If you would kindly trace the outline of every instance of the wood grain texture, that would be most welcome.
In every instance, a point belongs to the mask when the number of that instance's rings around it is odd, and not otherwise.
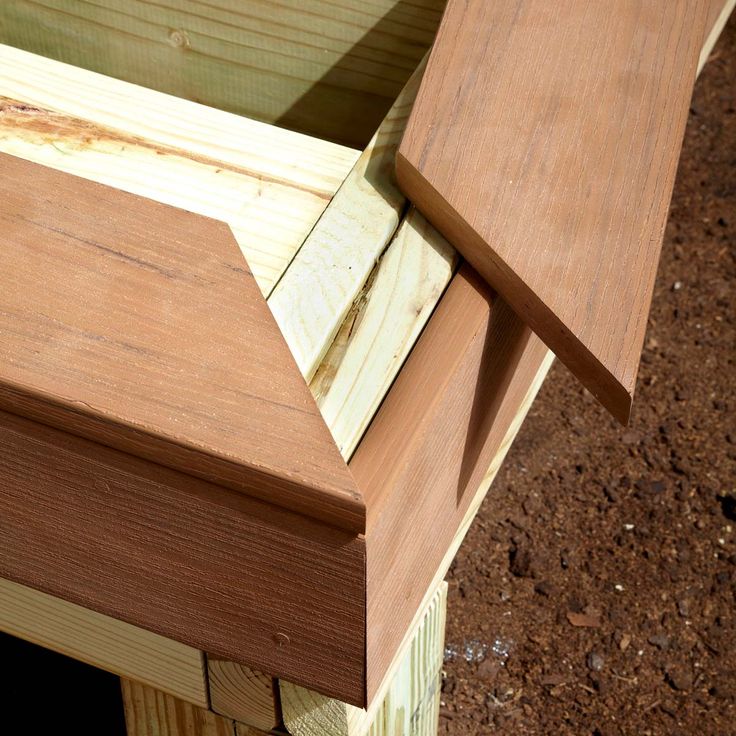
[[[357,532],[364,529],[364,504],[227,225],[2,154],[0,158],[0,271],[13,275],[0,294],[0,338],[9,358],[0,368],[0,407],[18,413]]]
[[[554,354],[547,349],[546,355],[539,361],[536,374],[528,384],[528,388],[513,417],[507,426],[506,433],[498,446],[482,481],[465,507],[464,514],[457,524],[454,534],[445,548],[445,552],[435,571],[414,617],[404,631],[403,638],[396,651],[393,661],[384,666],[384,680],[376,689],[375,699],[368,704],[369,715],[376,702],[380,702],[380,698],[403,656],[419,624],[419,613],[425,609],[431,599],[436,588],[444,579],[456,555],[510,448],[525,419],[528,412],[554,361]]]
[[[229,225],[264,295],[269,294],[358,157],[358,152],[233,115],[0,45],[0,147],[1,151],[222,221]]]
[[[265,732],[255,727],[240,723],[235,722],[235,736],[268,736],[268,734],[274,734],[277,736],[283,736],[283,732],[277,730]]]
[[[24,101],[0,100],[0,151],[228,222],[263,293],[268,294],[326,205],[342,162],[347,176],[350,160],[343,149],[332,145],[332,157],[313,149],[322,142],[293,134],[287,141],[277,128],[270,145],[265,133],[254,139],[251,122],[178,99],[170,106],[170,97],[0,45],[0,90],[0,94],[25,94]],[[327,222],[320,223],[302,257],[296,259],[274,301],[285,336],[298,354],[301,347],[319,356],[329,347],[310,387],[339,448],[349,457],[451,276],[444,254],[450,253],[446,242],[414,211],[395,229],[406,200],[393,185],[393,157],[418,86],[419,75],[415,76],[387,116],[361,176],[356,171],[330,206],[329,220],[345,222],[343,227],[334,229],[335,239],[326,236]],[[223,134],[214,135],[210,126],[216,124],[229,136],[242,135],[242,151],[219,144]],[[295,171],[282,170],[279,157],[285,144],[293,148]],[[311,180],[300,169],[302,157],[316,166]],[[334,340],[331,332],[347,309]],[[323,306],[329,302],[336,310],[335,316]],[[138,118],[129,118],[130,109],[138,110]],[[317,182],[317,172],[325,172],[322,183]],[[66,113],[40,106],[63,107]],[[314,360],[303,363],[312,372]],[[252,172],[244,165],[261,167]],[[149,130],[151,139],[139,135]],[[259,160],[247,160],[257,152]]]
[[[132,84],[7,46],[0,45],[1,60],[0,71],[4,96],[86,120],[97,125],[125,132],[160,146],[186,150],[191,155],[226,164],[267,180],[282,179],[330,198],[357,159],[358,153],[353,149],[256,121],[175,96]]]
[[[208,707],[207,682],[202,652],[186,645],[44,593],[0,578],[0,631],[4,632],[124,677],[130,678],[202,707]]]
[[[343,456],[349,459],[451,279],[458,260],[456,252],[417,210],[411,209],[402,221],[395,235],[344,322],[309,386]]]
[[[431,251],[436,248],[444,251],[447,247],[443,240],[434,234],[433,231],[424,224],[422,219],[419,215],[413,214],[412,227],[406,226],[402,232],[400,229],[401,237],[397,239],[397,243],[405,245],[407,240],[411,243],[415,243],[422,258]],[[440,285],[438,290],[434,287],[429,290],[430,295],[426,301],[417,302],[423,306],[419,311],[428,314],[426,307],[429,306],[429,311],[431,311],[431,304],[436,303],[449,275],[446,271],[442,270],[442,274],[437,283]],[[414,303],[411,296],[423,293],[415,291],[415,287],[411,287],[405,290],[400,289],[398,295],[395,291],[393,296],[400,296],[399,303],[406,304],[409,309]],[[401,350],[407,350],[411,342],[409,339],[401,348]],[[410,334],[416,335],[416,331],[410,330]],[[394,366],[397,371],[400,361]],[[403,610],[402,615],[408,613]],[[354,210],[359,211],[358,206]],[[451,324],[449,328],[454,329]],[[408,621],[412,620],[410,615]],[[310,688],[315,686],[310,684]],[[399,201],[404,202],[403,198]],[[420,286],[423,286],[420,281]]]
[[[307,374],[318,370],[310,387],[340,449],[349,457],[450,278],[443,253],[451,253],[444,240],[414,211],[396,229],[406,200],[393,184],[393,158],[419,84],[420,69],[393,106],[374,141],[294,261],[289,261],[336,189],[340,170],[345,177],[357,153],[253,122],[0,45],[0,95],[20,95],[22,100],[0,102],[0,150],[62,170],[228,222],[264,295],[289,265],[288,274],[270,302],[286,339]],[[283,167],[283,150],[293,158],[293,170]],[[230,143],[241,137],[241,148]]]
[[[478,490],[474,493],[473,500],[469,503],[464,515],[457,525],[457,531],[449,544],[445,545],[445,553],[435,572],[435,584],[440,580],[446,569],[449,565],[467,527],[471,522],[477,508],[485,493],[505,451],[508,447],[535,392],[539,385],[549,363],[549,354],[547,354],[530,386],[529,390],[522,401],[520,409],[516,413],[502,442],[499,450],[494,457],[491,470],[484,478]],[[108,514],[105,504],[98,504],[93,510],[87,509],[80,496],[78,499],[75,495],[76,502],[79,506],[86,522],[86,529],[92,529],[94,525],[98,523],[96,519],[95,512],[102,515],[98,518],[102,518],[109,527]],[[71,108],[71,115],[74,115],[74,104],[79,105],[81,107],[89,106],[96,99],[94,95],[87,97],[82,96],[78,99],[75,99],[73,93],[66,96],[60,91],[59,96],[58,104],[65,104]],[[401,645],[394,647],[394,643],[396,640],[396,636],[391,636],[390,632],[380,642],[381,646],[392,647],[401,652]],[[232,532],[232,539],[248,539],[256,536],[256,532],[245,533],[241,532]],[[427,527],[434,529],[434,518],[425,511],[420,514],[421,518],[425,520]],[[126,108],[126,104],[110,105],[111,114],[117,116]],[[310,673],[305,668],[301,670],[305,678],[302,682],[312,687],[317,687],[316,680],[310,681],[306,679]],[[207,141],[207,135],[197,140],[197,135],[193,133],[194,148],[204,145],[203,141]],[[203,540],[201,543],[205,549],[214,549],[215,540]],[[220,144],[223,138],[219,137],[215,138],[209,138],[209,145],[215,146]],[[186,536],[190,531],[183,522],[179,527],[182,535]],[[141,516],[139,533],[143,531],[146,524],[151,523]],[[160,130],[157,130],[156,135],[164,135],[166,131],[166,126],[163,121],[160,126]],[[50,527],[46,527],[46,538],[53,538],[55,532]],[[406,620],[407,610],[402,609],[397,612],[399,616],[402,620]],[[141,113],[142,109],[145,105],[139,107],[131,106],[130,110],[135,110],[138,115],[143,119]],[[404,636],[412,630],[412,624],[407,625],[402,624],[404,631]],[[249,655],[251,649],[243,644],[238,652],[242,655],[248,650]],[[126,121],[126,124],[134,125],[136,122],[134,115],[130,115],[130,120]],[[186,103],[174,99],[172,104],[176,104],[180,103],[194,107],[199,107],[190,103]],[[98,103],[101,116],[105,111],[105,105]],[[236,146],[231,149],[226,149],[234,156],[237,152]],[[110,553],[111,558],[115,563],[117,560],[117,553]],[[26,502],[36,498],[33,493],[29,493]],[[37,482],[29,483],[30,490],[35,490]],[[131,588],[130,595],[133,599],[137,598],[132,592],[135,588]],[[89,549],[93,549],[95,540],[91,540]],[[400,568],[399,575],[405,575],[406,571]],[[77,529],[77,534],[81,531],[84,525],[80,525]],[[301,615],[301,610],[298,606],[294,609],[299,609],[295,615]],[[434,589],[431,583],[427,588],[430,592]],[[225,534],[227,536],[230,526],[226,525]],[[232,593],[224,598],[229,601],[233,595]],[[28,442],[21,442],[20,445],[25,448]],[[0,530],[5,531],[5,528],[0,521]],[[59,489],[65,488],[65,484],[58,484]],[[261,642],[259,633],[256,638],[257,643]],[[61,534],[66,536],[66,529],[62,529]],[[387,671],[391,670],[392,664],[387,665]],[[57,507],[60,508],[58,498],[55,502]],[[0,64],[0,73],[1,75],[4,67]],[[198,118],[195,114],[191,119],[196,121]],[[47,478],[45,469],[41,475]],[[42,501],[40,507],[43,508],[46,502]],[[212,551],[212,559],[215,560],[215,553]],[[49,84],[50,90],[53,90],[53,84]],[[188,549],[189,543],[187,542],[184,549]],[[51,81],[58,79],[57,77],[51,77]],[[162,110],[168,110],[168,106],[164,106]],[[262,668],[267,668],[266,664],[261,664]],[[395,292],[393,292],[394,297],[400,296]],[[72,508],[76,510],[77,506],[73,504]],[[129,611],[133,616],[136,611]],[[182,121],[186,119],[186,115],[183,115]],[[130,85],[126,85],[130,88],[137,89]],[[43,76],[39,75],[39,84],[42,77]],[[90,612],[85,609],[85,613],[90,614]],[[132,498],[128,496],[128,503]],[[244,579],[248,579],[247,572]],[[145,128],[145,124],[141,123],[142,127]],[[66,647],[66,638],[63,643]],[[60,90],[67,89],[62,86]],[[187,139],[185,135],[181,140]],[[113,79],[110,84],[115,84]],[[185,551],[185,556],[190,553]],[[435,559],[434,553],[431,560]],[[41,567],[36,567],[38,572]],[[231,129],[227,129],[228,135]],[[275,519],[269,519],[271,523]],[[236,656],[232,652],[230,656]],[[86,604],[90,605],[89,599]],[[339,627],[334,630],[340,631]],[[174,132],[172,129],[171,133],[173,136]],[[78,73],[79,70],[72,70]],[[23,459],[28,458],[27,454]],[[127,530],[127,525],[123,527]],[[441,543],[440,548],[445,543]],[[206,587],[205,582],[202,586]],[[407,291],[407,299],[409,293]],[[174,553],[172,547],[172,555]],[[419,610],[421,606],[416,608]],[[341,582],[336,585],[341,585]],[[235,596],[236,601],[238,596]],[[258,651],[258,646],[255,650]],[[216,155],[223,155],[219,153]],[[32,461],[26,460],[30,463]],[[412,559],[416,562],[415,558]],[[220,150],[226,150],[225,148]]]
[[[237,663],[210,656],[207,661],[208,682],[212,710],[219,714],[264,731],[268,731],[278,726],[281,720],[280,706],[276,693],[277,683],[274,678]]]
[[[82,67],[253,118],[364,147],[433,39],[445,0],[292,0],[96,0],[88,3],[75,0],[5,0],[0,5],[0,41]]]
[[[628,0],[612,10],[607,4],[566,0],[551,5],[543,0],[489,3],[484,0],[450,0],[397,159],[397,175],[403,190],[614,415],[623,422],[628,420],[662,238],[707,15],[706,0]]]
[[[368,702],[372,701],[383,684],[414,616],[494,457],[505,449],[506,437],[518,414],[526,412],[525,400],[547,356],[547,348],[483,282],[471,269],[464,265],[454,278],[349,464],[365,496],[368,510],[366,541],[367,567],[367,680]]]
[[[394,159],[421,77],[421,65],[404,88],[376,133],[303,244],[290,267],[270,296],[269,304],[302,373],[307,380],[311,379],[377,262],[396,231],[406,203],[404,195],[398,190],[394,177]]]
[[[363,705],[365,692],[365,542],[360,537],[207,482],[19,417],[0,411],[0,576],[133,624],[188,645],[313,688],[345,701]]]
[[[447,599],[447,584],[441,580],[435,588],[429,602],[418,611],[420,622],[385,693],[375,707],[365,710],[323,697],[316,693],[283,681],[280,682],[285,725],[292,736],[436,736],[438,727]]]
[[[235,725],[232,720],[220,716],[208,710],[177,699],[172,696],[131,680],[121,679],[121,687],[126,724],[127,736],[235,736]]]

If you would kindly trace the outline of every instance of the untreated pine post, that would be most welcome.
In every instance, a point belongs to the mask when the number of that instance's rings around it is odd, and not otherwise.
[[[232,719],[238,722],[264,731],[268,731],[278,726],[281,720],[280,709],[277,694],[278,682],[270,676],[231,661],[210,656],[208,660],[207,667],[211,707],[214,712]]]
[[[128,736],[265,736],[265,732],[216,714],[206,709],[198,707],[152,688],[123,678],[121,682],[127,732]]]

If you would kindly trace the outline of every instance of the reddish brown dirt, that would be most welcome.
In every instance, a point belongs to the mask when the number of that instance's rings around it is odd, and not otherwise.
[[[679,169],[630,426],[619,428],[560,364],[553,369],[448,576],[450,591],[440,734],[472,734],[636,736],[733,736],[736,731],[736,336],[734,325],[736,266],[736,21],[732,19],[697,84]]]

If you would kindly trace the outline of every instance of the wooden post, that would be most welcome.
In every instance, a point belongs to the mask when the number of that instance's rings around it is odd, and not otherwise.
[[[206,709],[198,707],[142,684],[126,679],[121,679],[122,692],[127,732],[128,736],[266,736],[265,732],[251,726],[226,718]]]
[[[121,679],[124,709],[128,736],[235,736],[235,726],[233,721],[217,715],[208,710],[190,704],[149,687],[127,679]]]
[[[274,678],[234,662],[209,656],[207,665],[210,697],[212,710],[219,714],[264,731],[268,731],[278,726],[281,720],[279,703],[277,696],[278,683]]]

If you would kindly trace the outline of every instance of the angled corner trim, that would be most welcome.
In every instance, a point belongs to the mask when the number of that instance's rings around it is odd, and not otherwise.
[[[354,533],[365,531],[365,504],[227,224],[4,154],[0,156],[0,344],[4,358],[0,366],[0,408],[270,502]]]

